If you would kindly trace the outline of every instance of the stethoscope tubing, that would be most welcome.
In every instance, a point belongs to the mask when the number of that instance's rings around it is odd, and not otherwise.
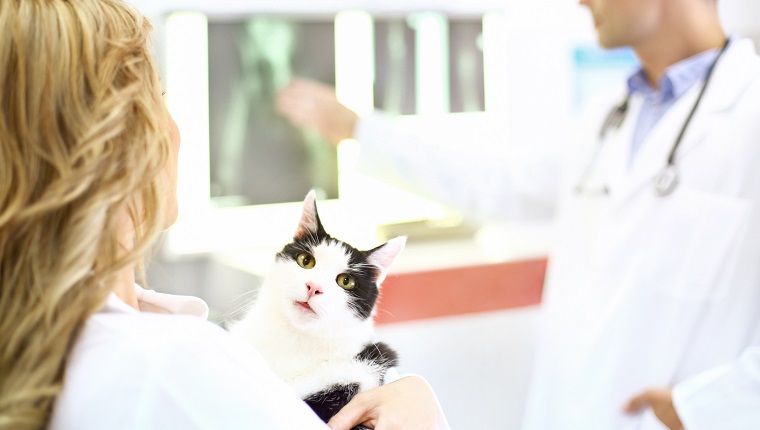
[[[673,146],[669,154],[668,161],[667,160],[668,166],[673,166],[676,152],[691,121],[700,104],[712,77],[716,65],[730,44],[730,38],[727,38],[717,55],[715,59],[710,66],[705,77],[704,83],[690,112],[685,121]]]

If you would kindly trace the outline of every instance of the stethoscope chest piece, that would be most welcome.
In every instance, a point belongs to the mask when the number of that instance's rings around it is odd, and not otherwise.
[[[656,194],[661,197],[671,194],[678,184],[678,176],[677,171],[674,165],[669,165],[662,170],[654,179],[654,183],[653,183]]]

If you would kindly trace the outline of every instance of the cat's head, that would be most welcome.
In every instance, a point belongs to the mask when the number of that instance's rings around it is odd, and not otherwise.
[[[365,322],[371,317],[379,294],[379,285],[384,279],[391,264],[403,249],[406,237],[397,237],[371,250],[361,251],[346,243],[330,236],[321,224],[317,209],[315,195],[313,190],[306,196],[301,217],[292,242],[288,244],[277,254],[270,280],[277,296],[281,299],[279,304],[291,321],[302,327],[326,327]]]

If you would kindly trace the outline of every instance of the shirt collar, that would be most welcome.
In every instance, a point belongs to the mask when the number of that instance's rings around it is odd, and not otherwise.
[[[167,314],[180,314],[197,316],[207,320],[209,311],[208,305],[201,299],[197,297],[191,296],[176,295],[161,293],[151,290],[147,290],[135,284],[135,292],[138,300],[139,312],[122,301],[115,293],[111,293],[106,302],[105,306],[100,312],[131,313],[136,313],[143,312]]]
[[[705,77],[710,67],[715,60],[717,56],[719,49],[710,49],[680,61],[667,68],[664,75],[659,82],[659,87],[656,91],[648,82],[642,68],[628,79],[628,87],[630,94],[641,93],[644,97],[653,99],[659,102],[664,102],[678,98],[681,96],[700,80]]]

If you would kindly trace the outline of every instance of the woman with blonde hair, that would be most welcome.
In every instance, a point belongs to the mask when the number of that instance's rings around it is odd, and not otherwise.
[[[0,175],[0,429],[213,428],[324,428],[324,424],[274,375],[255,351],[231,339],[224,331],[205,321],[207,307],[200,299],[158,293],[135,286],[135,272],[142,279],[142,261],[157,238],[176,218],[176,173],[179,133],[162,100],[161,87],[147,41],[152,26],[145,18],[120,0],[1,0],[0,5]],[[343,414],[333,428],[348,428],[350,421],[411,424],[436,415],[435,397],[420,378],[404,378],[395,386],[364,398],[369,400]],[[412,411],[386,399],[391,392],[402,400],[421,396]]]

